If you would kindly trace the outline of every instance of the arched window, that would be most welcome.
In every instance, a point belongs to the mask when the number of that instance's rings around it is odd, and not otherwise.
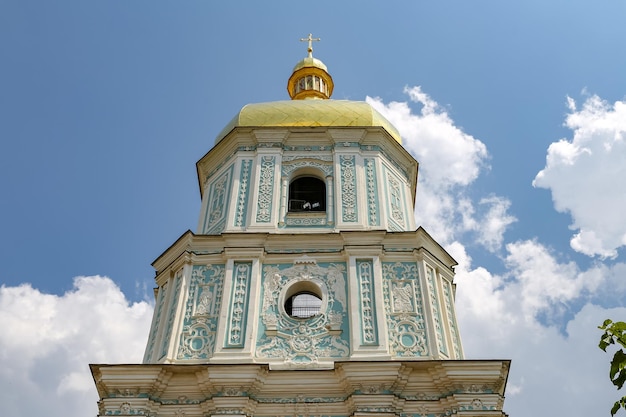
[[[290,317],[297,318],[307,318],[319,314],[322,302],[321,298],[313,292],[303,291],[295,294],[287,299],[284,306],[285,307],[285,311]]]
[[[296,282],[286,288],[283,304],[285,313],[290,317],[295,318],[307,318],[315,316],[319,314],[324,303],[324,296],[321,288],[317,283],[306,280]]]
[[[289,186],[289,203],[288,212],[303,212],[310,211],[321,212],[326,211],[326,189],[324,181],[318,178],[310,176],[304,176],[294,179]]]

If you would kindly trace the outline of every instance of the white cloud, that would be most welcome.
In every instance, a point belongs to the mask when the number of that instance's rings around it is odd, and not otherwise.
[[[459,263],[456,269],[458,319],[466,355],[470,358],[511,358],[512,364],[504,409],[512,415],[526,415],[532,410],[539,415],[558,415],[583,416],[605,414],[618,396],[607,376],[610,357],[597,348],[600,331],[596,328],[606,318],[622,319],[626,314],[623,301],[626,297],[626,263],[610,265],[598,262],[583,270],[573,261],[562,261],[545,245],[534,239],[505,243],[505,231],[516,220],[510,213],[510,200],[492,195],[473,201],[468,189],[486,165],[487,151],[482,143],[457,127],[445,111],[418,87],[405,89],[411,101],[386,103],[369,97],[367,101],[397,126],[404,139],[404,146],[420,161],[420,177],[416,205],[416,219],[441,243]],[[617,159],[624,159],[621,124],[625,120],[619,102],[613,110],[598,101],[590,101],[577,113],[574,101],[569,99],[571,113],[567,125],[575,131],[574,141],[563,140],[552,145],[548,153],[547,166],[537,177],[534,185],[552,187],[557,208],[590,215],[599,200],[614,203],[610,215],[602,220],[577,216],[576,222],[595,220],[594,228],[581,228],[581,237],[571,243],[589,251],[606,251],[608,232],[596,224],[626,226],[621,220],[613,217],[614,210],[624,212],[626,193],[622,191],[620,196],[606,196],[606,186],[619,187],[607,174],[608,169],[623,173]],[[473,266],[467,243],[479,243],[493,253],[505,246],[501,272],[496,274],[486,268]],[[419,111],[411,109],[411,103],[422,105]],[[603,151],[603,159],[590,161]],[[596,180],[604,183],[595,189]]]
[[[486,168],[489,156],[485,145],[479,140],[461,130],[435,100],[422,91],[419,86],[405,88],[404,92],[408,95],[410,102],[391,102],[386,104],[379,98],[366,97],[366,101],[382,114],[399,129],[403,139],[403,145],[420,163],[419,183],[415,214],[417,223],[422,226],[441,243],[445,245],[458,240],[463,233],[472,232],[476,242],[495,252],[502,246],[505,231],[516,219],[508,213],[510,204],[507,199],[499,196],[490,196],[482,199],[477,203],[467,196],[467,188],[479,175],[482,169]],[[414,103],[421,107],[416,113],[409,104]]]
[[[440,187],[459,185],[467,185],[476,179],[479,174],[481,167],[485,165],[488,154],[485,145],[480,141],[456,127],[453,121],[437,102],[421,91],[421,86],[405,88],[405,92],[413,103],[419,103],[422,107],[419,114],[415,114],[407,102],[392,102],[388,104],[384,104],[381,99],[367,97],[366,101],[382,114],[399,129],[403,139],[403,146],[420,161],[428,161],[428,164],[420,166],[420,173],[426,177],[423,181],[429,181],[435,183]]]
[[[626,101],[617,101],[612,105],[596,96],[587,98],[581,110],[577,110],[574,100],[568,97],[568,106],[570,113],[566,118],[565,125],[574,132],[571,139],[562,139],[550,145],[547,152],[546,165],[536,176],[533,182],[534,186],[550,189],[556,210],[569,213],[573,221],[572,228],[577,230],[570,242],[573,249],[590,256],[615,257],[619,247],[626,245],[626,223],[623,219],[626,208],[626,147]]]
[[[626,271],[626,264],[618,264],[610,268],[605,265],[595,265],[583,272],[574,263],[559,263],[547,248],[532,240],[508,244],[506,262],[509,268],[505,277],[492,274],[483,268],[472,268],[470,259],[460,244],[452,245],[451,252],[459,262],[457,270],[457,312],[466,358],[512,358],[505,410],[511,415],[526,415],[535,407],[528,404],[541,404],[541,410],[535,410],[536,415],[565,415],[577,417],[607,414],[610,407],[619,396],[607,378],[610,356],[598,349],[597,344],[601,333],[596,327],[607,318],[621,319],[626,316],[626,307],[612,309],[589,303],[575,309],[576,313],[568,319],[560,316],[560,325],[551,326],[540,322],[537,317],[541,311],[553,312],[554,306],[574,304],[600,288],[605,288],[623,301],[626,292],[623,282],[616,286],[618,277]]]
[[[603,276],[597,276],[593,279],[585,279],[574,262],[558,263],[545,246],[533,241],[524,241],[507,244],[506,248],[508,252],[506,263],[509,268],[508,272],[514,279],[516,283],[510,287],[518,286],[520,291],[515,291],[521,306],[521,310],[527,320],[531,320],[539,313],[551,307],[557,307],[581,296],[584,290],[593,292],[601,283]]]
[[[97,396],[94,383],[88,367],[88,363],[129,363],[141,361],[152,316],[152,307],[146,302],[130,304],[118,287],[108,277],[76,277],[73,289],[60,296],[43,293],[27,284],[14,287],[0,286],[0,322],[2,326],[0,337],[0,414],[15,417],[38,415],[54,416],[81,415],[95,415]],[[38,401],[28,401],[25,393]]]

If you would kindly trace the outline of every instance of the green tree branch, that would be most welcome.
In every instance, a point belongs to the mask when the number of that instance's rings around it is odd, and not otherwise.
[[[623,349],[626,349],[626,322],[615,322],[608,319],[598,328],[604,331],[599,343],[599,348],[606,352],[607,347],[614,345],[618,346],[618,350],[615,353],[611,362],[609,376],[612,383],[620,390],[626,381],[626,354]],[[626,396],[623,396],[620,400],[616,401],[611,409],[611,415],[613,416],[622,408],[626,411]]]

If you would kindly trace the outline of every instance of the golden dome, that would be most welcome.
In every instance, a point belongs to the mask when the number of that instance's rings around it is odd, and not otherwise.
[[[311,56],[312,57],[306,57],[304,58],[295,65],[292,72],[295,72],[305,67],[315,67],[327,72],[328,70],[325,64],[320,60]]]
[[[399,132],[387,119],[366,102],[362,102],[342,100],[329,100],[334,86],[332,78],[323,62],[312,56],[312,42],[320,40],[309,34],[308,38],[300,39],[308,42],[308,56],[297,63],[288,82],[287,88],[292,100],[288,101],[279,101],[246,105],[241,110],[220,133],[216,139],[216,143],[220,141],[234,129],[240,127],[256,128],[267,127],[382,127],[400,144],[401,140]]]
[[[216,144],[235,128],[240,127],[382,127],[400,144],[402,139],[396,128],[383,116],[366,102],[339,100],[288,100],[245,105],[241,110],[221,132],[216,139]]]

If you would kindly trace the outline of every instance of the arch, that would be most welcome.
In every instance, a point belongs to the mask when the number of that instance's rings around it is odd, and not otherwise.
[[[286,314],[293,318],[307,318],[315,316],[320,313],[324,298],[323,291],[316,283],[309,281],[299,281],[288,287],[285,293],[283,306]]]
[[[288,212],[305,212],[309,211],[316,212],[326,212],[326,185],[325,181],[317,176],[312,174],[309,170],[301,170],[290,180],[288,191]]]

